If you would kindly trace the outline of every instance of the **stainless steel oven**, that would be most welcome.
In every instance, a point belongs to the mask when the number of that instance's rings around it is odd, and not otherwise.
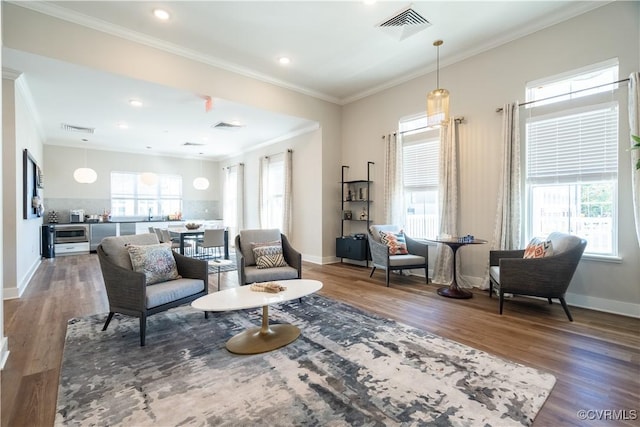
[[[64,243],[74,243],[89,242],[89,230],[87,225],[55,225],[55,244]]]

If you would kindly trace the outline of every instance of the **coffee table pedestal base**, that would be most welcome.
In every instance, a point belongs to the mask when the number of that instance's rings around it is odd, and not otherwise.
[[[227,341],[226,348],[231,352],[237,354],[256,354],[271,351],[284,346],[292,342],[298,338],[300,334],[300,330],[297,326],[289,324],[279,324],[269,325],[268,316],[268,306],[263,306],[262,321],[262,326],[251,328],[238,334]]]
[[[454,286],[448,286],[440,288],[437,291],[438,294],[445,297],[460,299],[465,299],[472,298],[473,295],[472,292],[462,289],[456,285]]]

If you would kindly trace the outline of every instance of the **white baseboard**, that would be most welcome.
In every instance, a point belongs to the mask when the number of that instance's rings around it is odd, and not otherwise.
[[[15,299],[20,297],[24,292],[28,286],[37,269],[41,263],[41,258],[38,258],[31,267],[27,273],[17,287],[13,288],[3,288],[3,300]]]
[[[8,338],[7,337],[2,337],[1,341],[0,342],[0,370],[3,370],[9,355],[8,340]]]
[[[612,300],[571,293],[566,293],[566,300],[568,305],[600,311],[615,314],[631,317],[640,318],[640,304],[636,304],[622,301]]]

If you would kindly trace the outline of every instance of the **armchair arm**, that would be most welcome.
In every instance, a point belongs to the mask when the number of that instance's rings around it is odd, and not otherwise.
[[[500,271],[500,288],[501,292],[552,298],[563,297],[571,281],[579,260],[571,250],[560,254],[542,258],[516,259],[503,259],[499,261]]]
[[[176,262],[178,272],[183,278],[199,279],[204,281],[206,291],[208,292],[208,264],[206,261],[185,256],[173,251],[173,255]]]
[[[246,284],[245,265],[246,262],[243,254],[241,248],[241,244],[240,237],[238,234],[235,238],[235,249],[237,270],[238,278],[238,283],[240,287]]]
[[[373,239],[369,233],[368,240],[372,260],[374,264],[389,266],[389,251],[388,246]]]
[[[425,243],[415,240],[409,237],[405,233],[405,238],[407,246],[408,252],[411,254],[421,256],[427,259],[428,257],[428,253],[429,245]]]
[[[302,264],[301,253],[294,249],[289,242],[285,235],[281,234],[281,238],[284,258],[288,265],[294,268],[298,271],[298,278],[301,278]]]
[[[146,308],[146,278],[144,273],[136,272],[119,266],[112,262],[106,255],[100,246],[98,250],[99,261],[110,307],[135,311],[144,311]]]
[[[499,266],[500,259],[507,258],[518,258],[522,259],[524,255],[524,249],[517,250],[490,250],[490,266]]]

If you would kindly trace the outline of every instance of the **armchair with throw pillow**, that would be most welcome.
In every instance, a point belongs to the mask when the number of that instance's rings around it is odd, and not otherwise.
[[[145,346],[147,316],[188,303],[208,293],[208,266],[206,261],[183,256],[172,250],[170,244],[160,244],[156,234],[139,234],[104,238],[98,247],[97,252],[108,298],[110,311],[102,330],[106,330],[115,312],[140,318],[140,345]]]
[[[284,234],[280,233],[280,229],[250,229],[248,230],[241,230],[235,239],[236,260],[238,276],[238,282],[240,286],[257,282],[280,280],[297,279],[301,278],[302,261],[301,254],[292,247]]]
[[[564,297],[576,269],[587,244],[586,240],[565,233],[553,232],[544,240],[534,238],[524,250],[490,250],[490,280],[489,297],[496,288],[499,295],[499,314],[503,313],[504,294],[523,295],[547,298],[550,305],[553,298],[558,298],[569,320],[573,321]]]
[[[425,272],[425,281],[429,284],[428,271],[428,245],[417,241],[410,238],[400,230],[400,227],[393,225],[372,225],[368,231],[368,241],[372,259],[372,269],[370,275],[371,278],[377,267],[384,269],[386,273],[386,286],[389,287],[390,271],[395,270],[420,269],[424,268]]]

